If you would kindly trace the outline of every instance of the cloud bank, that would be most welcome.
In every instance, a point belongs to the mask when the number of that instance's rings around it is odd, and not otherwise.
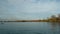
[[[12,17],[14,21],[15,19],[21,19],[21,20],[24,20],[24,19],[40,19],[40,18],[47,18],[49,16],[53,15],[53,14],[59,14],[60,13],[60,1],[59,0],[0,0],[0,16],[2,19],[4,18],[4,19],[9,19],[12,20]],[[14,17],[14,18],[13,17]]]

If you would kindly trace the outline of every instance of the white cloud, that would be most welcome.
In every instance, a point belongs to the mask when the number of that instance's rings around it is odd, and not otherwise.
[[[37,3],[31,3],[37,0],[24,0],[26,1],[22,0],[8,0],[10,3],[16,5],[16,10],[19,11],[27,12],[31,13],[38,12],[42,12],[53,11],[57,10],[56,2],[55,1],[51,2],[42,3],[40,2],[36,4]],[[42,1],[43,0],[41,0],[41,1]],[[21,10],[20,11],[20,9],[21,9]]]
[[[1,13],[3,14],[2,16],[6,15],[5,16],[9,16],[10,19],[10,16],[13,16],[11,17],[12,18],[12,17],[15,17],[16,19],[38,19],[40,14],[41,15],[40,18],[45,17],[47,15],[47,16],[51,14],[56,14],[56,13],[59,13],[57,12],[58,9],[60,11],[60,6],[59,3],[58,3],[54,1],[51,2],[50,0],[47,0],[44,2],[43,0],[39,0],[37,1],[37,0],[8,0],[8,4],[7,4],[8,6],[2,6],[2,8],[0,8],[0,15],[1,15]],[[42,15],[42,14],[44,14]],[[43,15],[45,15],[43,16]],[[7,11],[8,10],[8,11]],[[3,12],[2,11],[3,11]],[[4,11],[5,11],[5,12]],[[36,16],[37,15],[37,16]],[[42,16],[42,17],[41,17]]]
[[[25,3],[22,10],[25,10],[22,12],[26,11],[24,12],[33,13],[45,12],[52,11],[50,12],[57,10],[57,7],[56,2],[51,2],[49,3],[42,3],[38,4],[40,3],[36,4],[32,4],[34,3],[30,4],[30,2],[28,5],[27,2],[25,6]]]

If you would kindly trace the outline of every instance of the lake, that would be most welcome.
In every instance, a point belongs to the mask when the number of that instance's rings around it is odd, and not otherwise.
[[[4,24],[1,24],[1,21],[0,23],[0,34],[60,34],[60,23],[56,23],[44,22],[4,22]]]

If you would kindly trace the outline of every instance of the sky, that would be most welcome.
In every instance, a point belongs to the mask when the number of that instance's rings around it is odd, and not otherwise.
[[[51,16],[51,15],[55,15],[60,13],[60,0],[0,0],[0,20],[28,20],[41,19],[45,19]]]

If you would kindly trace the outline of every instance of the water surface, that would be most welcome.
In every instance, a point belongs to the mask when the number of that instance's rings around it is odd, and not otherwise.
[[[4,22],[4,24],[1,24],[1,21],[0,23],[0,34],[60,34],[60,23],[54,23],[42,22]]]

